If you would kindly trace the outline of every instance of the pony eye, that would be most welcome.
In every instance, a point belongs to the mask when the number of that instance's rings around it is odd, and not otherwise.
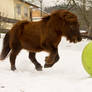
[[[74,21],[74,22],[69,23],[72,25],[78,24],[78,23]]]
[[[74,25],[70,25],[70,26],[73,30],[74,26]]]

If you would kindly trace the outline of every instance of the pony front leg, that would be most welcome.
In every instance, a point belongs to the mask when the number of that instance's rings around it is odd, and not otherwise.
[[[48,68],[53,66],[59,59],[58,50],[56,49],[54,49],[50,54],[49,56],[45,58],[45,62],[46,62],[44,66],[44,68]]]

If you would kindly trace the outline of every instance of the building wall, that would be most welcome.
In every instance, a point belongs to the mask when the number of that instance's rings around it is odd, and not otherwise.
[[[46,13],[42,12],[42,16],[41,15],[41,10],[37,9],[33,8],[35,9],[32,9],[32,17],[40,17],[47,15]]]
[[[20,20],[25,19],[30,20],[30,14],[31,8],[30,10],[30,5],[27,4],[18,0],[14,0],[14,15],[16,19],[22,19]],[[18,5],[20,5],[21,9],[21,14],[18,14],[16,7]],[[24,15],[25,9],[26,7],[27,10],[25,11],[29,14],[26,16]]]
[[[41,17],[41,15],[40,11],[36,9],[32,9],[32,17]]]
[[[29,7],[31,6],[29,4],[22,2],[18,0],[2,0],[0,3],[0,13],[1,11],[0,15],[4,17],[6,17],[14,19],[22,20],[27,19],[25,20],[30,20],[30,13],[31,9]],[[2,28],[5,29],[9,29],[14,25],[12,23],[0,22],[1,25],[2,23]],[[21,13],[19,16],[16,11],[16,6],[17,4],[21,4]],[[28,8],[28,12],[27,10],[28,16],[24,16],[24,9],[25,7]]]
[[[14,18],[14,4],[13,0],[2,0],[0,3],[0,9],[1,15],[5,17]]]
[[[28,19],[29,21],[30,17],[30,13],[31,9],[29,7],[31,6],[27,4],[18,0],[2,0],[2,2],[0,4],[0,11],[2,16],[11,18],[22,19]],[[16,9],[16,4],[20,4],[21,6],[21,14],[19,15],[17,14]],[[25,7],[28,8],[28,12],[27,10],[28,16],[26,16],[28,17],[24,16],[24,9]]]

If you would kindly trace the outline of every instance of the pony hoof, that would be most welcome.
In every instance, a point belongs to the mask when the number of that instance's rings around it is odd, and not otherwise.
[[[4,56],[3,58],[0,54],[0,60],[3,60],[4,58]]]
[[[17,69],[14,67],[12,67],[11,70],[14,71]]]
[[[38,71],[42,71],[42,68],[40,67],[35,69]]]
[[[38,71],[42,71],[42,66],[38,66],[40,67],[36,67],[37,72]]]
[[[53,66],[53,64],[46,64],[45,63],[44,68],[49,68]]]

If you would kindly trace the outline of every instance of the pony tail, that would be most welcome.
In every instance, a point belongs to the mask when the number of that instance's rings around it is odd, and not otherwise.
[[[9,42],[9,32],[7,32],[4,38],[3,42],[3,46],[2,51],[0,56],[0,60],[4,60],[10,51]]]

